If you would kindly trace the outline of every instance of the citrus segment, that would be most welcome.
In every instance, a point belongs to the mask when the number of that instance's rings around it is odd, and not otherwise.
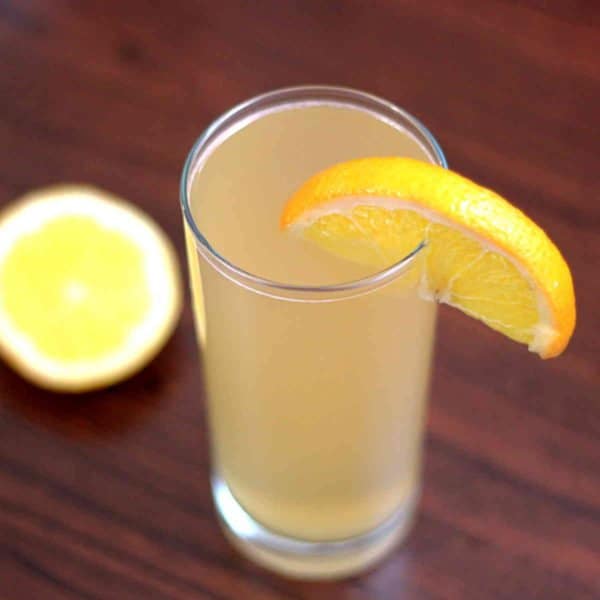
[[[419,278],[420,293],[425,297],[452,305],[477,318],[546,358],[559,354],[567,344],[575,325],[575,300],[570,272],[561,254],[541,228],[499,195],[457,174],[437,166],[408,158],[385,157],[361,159],[338,164],[312,177],[288,200],[281,217],[281,226],[295,231],[339,256],[382,269],[402,259],[421,243],[425,241],[424,257]]]
[[[33,192],[4,212],[0,219],[0,352],[20,373],[41,386],[61,391],[83,391],[114,383],[144,366],[160,348],[173,330],[181,308],[181,288],[175,254],[170,242],[150,218],[130,205],[94,188],[79,186],[60,186]]]

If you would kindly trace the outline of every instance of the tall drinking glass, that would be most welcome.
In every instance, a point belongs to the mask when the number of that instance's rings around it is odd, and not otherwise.
[[[379,273],[336,257],[278,229],[278,217],[287,198],[308,176],[335,163],[364,156],[410,156],[445,166],[444,155],[433,137],[415,118],[384,100],[350,89],[313,86],[278,90],[239,105],[213,123],[195,143],[182,173],[181,194],[197,335],[201,349],[212,451],[212,488],[216,509],[226,535],[246,556],[278,572],[305,578],[339,577],[364,570],[404,538],[412,522],[419,493],[422,436],[436,315],[436,303],[421,300],[414,284],[421,257],[421,244],[402,260]]]

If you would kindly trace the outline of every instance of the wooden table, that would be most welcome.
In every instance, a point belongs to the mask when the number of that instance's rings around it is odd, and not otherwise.
[[[330,600],[600,598],[600,378],[599,373],[600,295],[600,2],[469,0],[305,1],[130,1],[0,0],[0,206],[33,187],[59,182],[90,182],[128,198],[157,218],[176,243],[182,262],[184,257],[177,187],[182,161],[195,138],[212,119],[238,101],[272,88],[308,82],[348,85],[381,95],[408,109],[429,125],[444,147],[452,167],[504,193],[545,227],[571,263],[578,293],[579,327],[565,355],[547,363],[451,309],[442,309],[426,449],[425,484],[419,521],[408,542],[380,567],[365,576],[338,583],[298,583],[273,576],[239,558],[220,534],[210,500],[206,433],[189,303],[174,337],[149,368],[122,385],[83,397],[62,397],[37,390],[0,364],[0,596],[1,600],[108,599]]]

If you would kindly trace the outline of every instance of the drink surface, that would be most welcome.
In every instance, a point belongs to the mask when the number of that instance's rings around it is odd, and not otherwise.
[[[435,303],[421,301],[415,292],[393,284],[364,295],[328,303],[289,302],[263,296],[236,284],[222,275],[192,250],[190,254],[196,317],[199,322],[215,468],[241,504],[255,519],[274,531],[305,540],[341,539],[364,533],[382,522],[417,493],[423,418],[435,321]],[[278,221],[282,206],[293,191],[310,175],[337,162],[368,155],[399,155],[429,160],[425,151],[411,135],[356,109],[314,105],[265,115],[221,144],[194,178],[191,203],[196,222],[213,248],[233,264],[264,278],[295,284],[330,284],[358,279],[369,274],[365,267],[346,262],[279,230]]]
[[[202,170],[201,176],[195,178],[192,189],[192,209],[202,232],[215,250],[234,264],[255,275],[280,282],[295,284],[330,284],[353,280],[370,274],[369,268],[338,259],[294,236],[282,234],[279,229],[279,218],[285,202],[298,187],[313,174],[336,163],[358,157],[397,155],[429,160],[428,155],[415,139],[368,113],[353,109],[328,106],[313,106],[299,109],[290,109],[266,115],[240,131],[215,150]]]

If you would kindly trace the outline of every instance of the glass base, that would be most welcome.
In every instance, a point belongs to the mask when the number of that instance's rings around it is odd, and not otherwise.
[[[359,536],[331,542],[316,542],[300,540],[282,535],[271,531],[252,518],[237,501],[223,479],[215,475],[212,480],[212,492],[218,515],[225,534],[234,546],[246,557],[260,565],[285,576],[306,579],[332,579],[355,575],[366,570],[380,560],[405,538],[413,523],[419,494],[415,493],[388,519],[370,532]]]

